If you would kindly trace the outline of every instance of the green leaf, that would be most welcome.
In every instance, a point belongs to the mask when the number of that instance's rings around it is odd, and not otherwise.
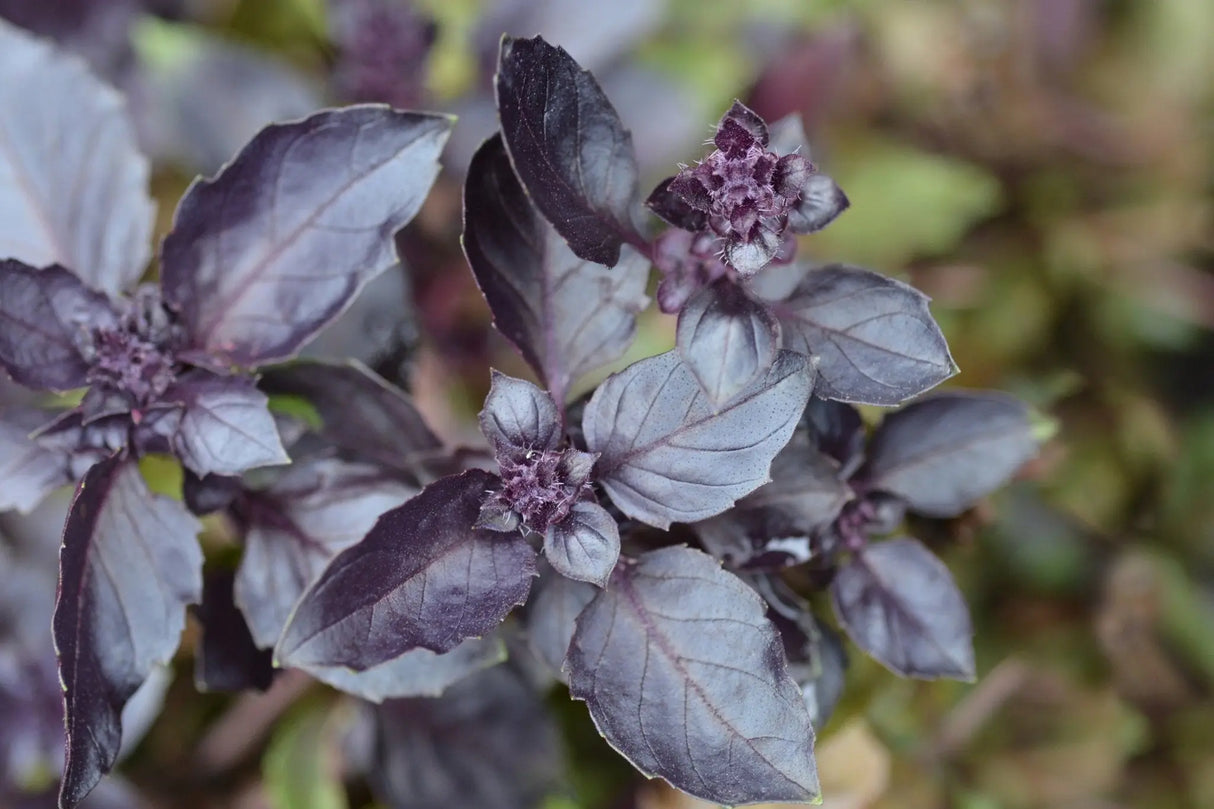
[[[348,809],[348,801],[341,779],[338,763],[338,726],[329,707],[312,705],[295,711],[278,727],[263,758],[262,769],[268,800],[273,809]]]

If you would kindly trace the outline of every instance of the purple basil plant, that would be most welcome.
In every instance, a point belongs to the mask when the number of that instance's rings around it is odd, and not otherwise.
[[[479,422],[488,449],[445,447],[408,397],[357,363],[294,359],[300,348],[349,304],[364,284],[396,261],[391,237],[416,214],[435,178],[450,119],[367,104],[267,127],[215,176],[187,189],[160,249],[156,284],[144,284],[152,222],[146,164],[135,151],[119,99],[74,62],[15,29],[0,27],[0,102],[11,151],[1,152],[0,365],[20,385],[62,395],[0,413],[0,508],[27,510],[60,484],[78,483],[63,532],[53,632],[64,691],[67,743],[60,806],[76,806],[114,764],[122,740],[121,709],[154,667],[174,654],[189,604],[203,627],[196,680],[207,689],[266,688],[279,668],[296,668],[363,700],[374,742],[366,777],[393,804],[534,805],[543,788],[487,788],[477,750],[451,729],[457,717],[477,717],[484,744],[509,752],[516,719],[540,711],[528,693],[537,668],[565,684],[609,743],[641,772],[722,805],[819,799],[813,739],[842,691],[847,654],[838,634],[814,612],[804,580],[830,592],[839,626],[861,649],[905,677],[976,677],[968,611],[944,564],[913,539],[895,537],[905,512],[951,517],[1006,481],[1035,450],[1028,409],[1002,394],[950,393],[920,399],[884,419],[870,438],[854,404],[893,406],[918,396],[958,371],[921,292],[866,269],[796,261],[797,237],[824,227],[848,206],[842,190],[813,164],[798,122],[767,123],[739,102],[718,123],[711,154],[658,185],[647,206],[671,227],[656,235],[642,199],[631,137],[592,75],[544,39],[503,39],[496,81],[500,129],[473,156],[464,187],[463,250],[499,331],[524,357],[539,384],[494,371]],[[675,348],[631,364],[583,395],[584,377],[625,355],[645,307],[651,266],[659,269],[658,305],[678,318]],[[445,727],[436,761],[455,793],[432,794],[413,772],[417,733],[436,722]],[[235,569],[204,563],[197,537],[201,514],[215,514],[243,549]],[[139,464],[148,454],[172,455],[185,470],[182,500],[151,493]],[[508,656],[531,659],[530,680],[499,664]]]

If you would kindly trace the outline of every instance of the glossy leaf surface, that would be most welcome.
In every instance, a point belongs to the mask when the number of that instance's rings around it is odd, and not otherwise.
[[[13,258],[38,267],[57,263],[74,271],[91,287],[114,297],[141,276],[149,259],[154,207],[147,191],[149,164],[136,150],[134,133],[120,95],[89,72],[84,63],[0,20],[0,154],[0,259]]]
[[[499,135],[485,142],[472,160],[465,189],[464,251],[478,283],[491,308],[496,328],[512,342],[536,371],[561,406],[575,381],[590,370],[619,358],[631,343],[636,329],[636,314],[647,306],[648,262],[631,248],[624,248],[610,269],[576,256],[561,236],[540,215],[514,173]]]
[[[563,48],[552,46],[539,37],[529,39],[503,38],[496,82],[496,92],[503,137],[512,162],[531,199],[566,240],[572,252],[581,258],[611,267],[619,261],[621,244],[637,237],[632,217],[637,195],[637,170],[631,137],[593,76],[581,69]]]
[[[479,469],[437,480],[402,506],[381,516],[364,540],[339,554],[298,604],[277,647],[276,660],[285,665],[316,666],[344,665],[361,671],[418,647],[445,653],[467,638],[481,636],[497,625],[513,607],[525,601],[535,572],[535,552],[520,534],[505,534],[474,528],[483,498],[495,478]]]
[[[807,272],[798,286],[785,300],[771,304],[784,329],[783,346],[818,358],[819,383],[815,393],[824,398],[875,405],[894,405],[925,391],[957,372],[941,331],[929,313],[927,296],[906,284],[863,269],[842,265],[832,265]]]
[[[799,689],[787,671],[782,644],[757,593],[707,555],[679,546],[646,553],[636,564],[621,566],[610,583],[580,615],[567,661],[571,695],[586,701],[596,724],[610,744],[647,775],[658,775],[688,793],[711,802],[732,805],[777,801],[814,801],[819,792],[812,752],[814,733]]]
[[[664,529],[673,521],[690,522],[713,517],[769,480],[770,463],[792,434],[812,389],[812,373],[806,357],[786,350],[778,354],[770,370],[720,409],[714,408],[691,371],[673,351],[640,361],[612,376],[598,388],[584,412],[583,427],[589,450],[602,453],[597,466],[598,478],[614,502],[626,515]]]
[[[179,311],[195,348],[238,365],[251,366],[288,358],[349,304],[362,285],[396,263],[393,235],[418,212],[438,171],[437,159],[452,124],[446,117],[394,111],[384,106],[366,105],[319,112],[301,121],[264,128],[214,179],[196,181],[184,195],[162,249],[162,280],[166,301]]]
[[[185,620],[185,605],[200,600],[202,554],[195,537],[201,525],[176,501],[150,493],[136,463],[115,456],[92,467],[79,486],[66,523],[60,558],[60,591],[52,621],[66,708],[67,757],[59,801],[63,807],[75,806],[113,765],[121,743],[121,708],[158,663],[166,662],[177,648]]]
[[[955,516],[1008,480],[1037,450],[1026,405],[1012,397],[994,392],[962,392],[941,394],[922,400],[886,417],[869,445],[869,459],[860,476],[872,488],[888,491],[905,499],[912,510],[934,517]]]
[[[966,604],[943,563],[917,540],[903,537],[873,544],[840,567],[830,587],[835,612],[850,637],[864,651],[901,676],[931,679],[944,677],[971,681],[975,676],[971,621]]]

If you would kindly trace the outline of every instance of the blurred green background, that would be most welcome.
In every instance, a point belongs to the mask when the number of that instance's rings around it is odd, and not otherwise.
[[[837,223],[802,242],[803,255],[864,265],[910,282],[927,292],[962,371],[949,386],[1003,388],[1029,401],[1051,420],[1042,454],[1007,489],[960,519],[913,526],[949,562],[974,611],[980,678],[975,685],[902,681],[854,653],[844,702],[818,741],[826,807],[1155,809],[1214,806],[1214,174],[1214,3],[1209,0],[790,0],[627,2],[420,0],[412,5],[423,43],[397,61],[396,102],[460,112],[448,173],[403,241],[418,311],[420,346],[408,359],[409,383],[449,439],[463,438],[488,380],[486,362],[518,372],[522,366],[488,327],[488,313],[458,252],[460,164],[492,125],[488,78],[499,33],[543,34],[595,70],[636,136],[644,173],[653,182],[701,155],[712,123],[736,96],[770,119],[801,112],[819,165],[838,180],[853,204]],[[319,0],[215,0],[173,3],[167,18],[136,16],[129,31],[144,107],[172,100],[181,108],[147,140],[158,161],[156,188],[164,218],[195,171],[213,171],[207,156],[279,113],[294,114],[280,91],[225,107],[225,88],[200,85],[192,59],[212,40],[239,45],[287,72],[306,105],[367,97],[339,76],[345,52],[333,18],[342,3]],[[348,800],[325,774],[325,720],[332,702],[296,707],[249,776],[199,801],[208,806],[341,807]],[[166,711],[127,769],[133,780],[155,781],[184,766],[241,701],[193,695],[187,675],[172,688]],[[574,745],[580,798],[553,799],[551,807],[701,805],[651,785],[634,798],[613,795],[620,767],[603,765],[604,745]],[[631,356],[652,354],[673,343],[673,319],[653,311]],[[189,140],[212,125],[218,134],[210,147]],[[263,708],[279,716],[304,688],[282,703]],[[453,382],[468,400],[446,398]]]

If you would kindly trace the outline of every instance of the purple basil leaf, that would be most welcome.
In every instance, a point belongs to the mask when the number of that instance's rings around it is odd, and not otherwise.
[[[771,467],[772,481],[739,501],[738,508],[744,511],[760,510],[779,515],[797,532],[812,533],[833,521],[846,502],[852,498],[851,488],[841,479],[839,463],[815,449],[805,431],[797,431],[774,460]]]
[[[804,418],[808,426],[811,442],[818,450],[839,463],[842,477],[849,477],[861,463],[865,447],[866,435],[859,411],[850,404],[821,398],[814,396],[807,407]]]
[[[394,809],[432,809],[436,807],[492,807],[496,809],[534,809],[555,788],[561,771],[560,738],[549,710],[534,689],[507,666],[496,666],[472,675],[451,687],[442,697],[392,700],[374,708],[373,757],[366,769],[374,794]]]
[[[903,498],[912,510],[932,517],[948,517],[957,515],[1005,482],[1037,452],[1027,407],[1013,397],[993,392],[950,392],[924,399],[886,417],[870,443],[868,461],[859,476],[869,488],[889,492]]]
[[[776,575],[752,575],[746,579],[768,603],[768,616],[781,635],[791,675],[800,687],[814,728],[818,732],[830,717],[842,694],[848,661],[841,639],[837,633],[820,623],[812,612],[810,603]]]
[[[764,305],[750,297],[741,287],[729,280],[722,280],[702,290],[690,299],[679,314],[676,337],[679,354],[692,371],[715,408],[721,406],[770,368],[775,359],[780,340],[780,324]]]
[[[244,491],[243,481],[239,477],[233,476],[213,475],[199,476],[185,468],[182,483],[182,497],[190,511],[198,517],[224,510]]]
[[[235,475],[252,468],[290,463],[290,459],[283,448],[274,420],[267,406],[268,399],[248,378],[237,376],[226,377],[195,369],[180,377],[163,395],[164,401],[182,404],[181,420],[171,441],[174,451],[186,467],[199,475]]]
[[[589,450],[601,453],[596,475],[613,501],[626,515],[663,529],[675,521],[694,522],[720,513],[769,480],[770,463],[790,437],[805,406],[813,384],[812,371],[806,357],[782,350],[767,373],[721,408],[715,410],[689,368],[671,351],[636,363],[609,378],[596,390],[584,413],[583,428]]]
[[[76,276],[58,265],[39,270],[16,260],[0,259],[0,367],[18,383],[39,390],[63,391],[86,386],[89,364],[80,347],[90,328],[111,323],[114,315],[105,296],[84,286]]]
[[[632,218],[637,196],[637,167],[631,136],[593,76],[580,68],[563,48],[552,46],[538,36],[529,40],[503,37],[495,90],[504,142],[514,166],[531,199],[578,257],[610,267],[619,261],[621,244],[641,241]]]
[[[812,802],[819,797],[818,780],[812,754],[814,734],[799,688],[789,675],[780,640],[757,593],[707,555],[684,547],[671,547],[645,554],[636,563],[619,566],[611,582],[581,613],[567,660],[571,696],[586,701],[597,727],[611,745],[648,776],[660,776],[678,788],[705,800],[729,805],[776,801]]]
[[[483,470],[474,470],[440,479],[400,507],[381,516],[364,540],[340,553],[298,603],[277,646],[276,658],[283,666],[345,666],[361,671],[419,647],[440,653],[451,650],[467,637],[479,637],[498,625],[514,606],[525,602],[536,568],[536,553],[521,534],[505,534],[474,528],[482,501],[496,478]]]
[[[646,206],[664,221],[678,228],[693,232],[704,230],[708,225],[708,217],[706,213],[691,206],[678,194],[671,191],[669,185],[676,178],[672,176],[665,179],[658,185],[646,200]]]
[[[348,361],[344,363],[301,360],[266,371],[259,382],[259,387],[272,395],[302,396],[316,411],[322,422],[319,432],[329,441],[363,460],[372,461],[389,468],[409,472],[414,470],[416,456],[435,454],[443,445],[426,424],[410,397],[358,362]]]
[[[60,591],[52,621],[66,708],[67,756],[60,796],[61,807],[74,807],[113,765],[121,744],[121,709],[157,664],[167,661],[176,650],[185,621],[185,606],[200,599],[202,554],[195,537],[201,525],[179,502],[150,493],[135,462],[116,456],[95,465],[80,484],[67,519],[60,556]]]
[[[147,161],[136,151],[133,131],[118,93],[92,75],[80,60],[60,53],[45,43],[0,20],[0,132],[0,259],[14,258],[36,266],[59,264],[76,271],[88,286],[114,296],[141,277],[149,259],[154,207],[147,191],[149,169]]]
[[[69,453],[42,446],[29,435],[46,424],[54,414],[46,411],[30,409],[11,409],[0,414],[0,512],[11,510],[28,513],[51,491],[70,482]]]
[[[491,370],[491,387],[479,416],[480,430],[493,447],[512,447],[543,450],[554,450],[562,438],[561,419],[551,396],[532,383]]]
[[[826,724],[842,696],[846,680],[847,656],[841,639],[834,631],[818,622],[807,610],[792,621],[773,615],[773,622],[780,631],[789,663],[789,672],[800,687],[814,728],[818,731]]]
[[[329,458],[319,458],[294,464],[267,490],[248,493],[233,506],[238,519],[246,526],[244,553],[237,572],[234,591],[236,600],[247,620],[257,646],[270,649],[276,643],[296,602],[337,554],[363,539],[382,513],[397,507],[417,492],[370,465],[349,463]]]
[[[467,259],[492,311],[497,329],[517,347],[546,384],[557,404],[563,406],[573,383],[586,372],[619,358],[631,343],[636,329],[636,314],[649,305],[645,292],[649,263],[632,248],[624,248],[616,265],[608,270],[576,256],[558,233],[538,213],[512,170],[499,134],[484,143],[473,158],[465,186],[463,243]]]
[[[924,392],[957,372],[942,332],[930,315],[927,296],[906,284],[863,269],[837,264],[809,271],[787,299],[770,304],[783,325],[784,347],[817,357],[819,380],[816,392],[819,397],[875,405],[893,405]]]
[[[564,663],[575,629],[575,621],[582,611],[595,597],[598,591],[594,585],[549,572],[542,574],[535,593],[528,604],[526,619],[526,633],[530,648],[541,661],[547,665],[553,675],[565,682]]]
[[[180,312],[194,348],[217,360],[250,367],[288,358],[350,303],[361,287],[396,262],[393,234],[417,214],[439,170],[437,159],[452,124],[447,117],[395,111],[383,106],[366,105],[319,112],[301,121],[266,127],[214,179],[198,180],[186,191],[162,248],[162,282],[166,301]]]
[[[852,496],[851,488],[841,478],[838,464],[815,449],[804,431],[797,431],[771,464],[771,481],[740,500],[733,509],[693,526],[706,550],[734,567],[773,569],[806,562],[811,554],[809,538],[832,522]]]
[[[371,667],[363,671],[354,671],[345,667],[310,667],[306,670],[316,678],[340,690],[376,703],[389,699],[412,697],[438,697],[449,687],[478,671],[500,663],[506,659],[506,648],[502,640],[494,635],[486,637],[466,639],[450,651],[438,654],[426,649],[413,649],[393,659]]]
[[[965,601],[944,564],[917,540],[901,537],[868,546],[839,568],[831,585],[832,603],[841,625],[860,648],[900,676],[928,679],[947,678],[971,681],[975,676],[971,621]]]
[[[232,692],[248,689],[265,690],[270,686],[274,673],[269,649],[259,649],[254,643],[244,616],[235,604],[233,597],[234,574],[232,570],[215,570],[207,573],[204,578],[202,601],[195,613],[203,627],[195,662],[195,685],[202,692]]]
[[[583,501],[575,504],[565,520],[548,528],[544,535],[544,552],[546,558],[556,571],[565,577],[605,587],[616,564],[620,551],[619,527],[614,518],[601,506],[593,502]]]

